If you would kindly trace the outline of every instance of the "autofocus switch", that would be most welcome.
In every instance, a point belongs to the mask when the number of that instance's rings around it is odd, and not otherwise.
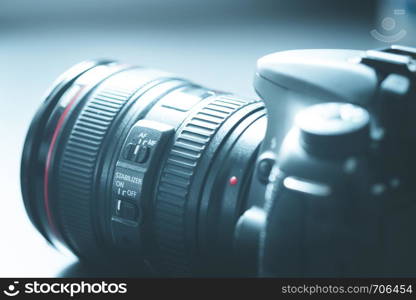
[[[123,159],[138,163],[145,163],[148,159],[151,148],[145,144],[141,144],[129,143],[124,147],[123,152]],[[154,140],[150,140],[150,144],[151,143],[155,141]],[[146,141],[144,142],[149,142],[149,141],[144,140]],[[143,140],[140,142],[143,143]]]
[[[135,148],[134,152],[135,156],[135,162],[140,163],[145,163],[147,160],[149,156],[150,148],[144,145],[137,145]]]
[[[133,161],[133,153],[136,145],[132,144],[134,143],[130,143],[126,145],[123,150],[123,157],[126,161],[127,160]]]

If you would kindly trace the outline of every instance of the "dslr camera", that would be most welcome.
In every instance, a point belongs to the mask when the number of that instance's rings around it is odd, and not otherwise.
[[[62,75],[47,93],[46,98],[33,119],[25,141],[21,171],[21,186],[26,211],[38,231],[53,245],[67,247],[85,263],[91,265],[116,265],[130,272],[146,267],[152,276],[211,277],[317,277],[416,276],[416,170],[416,48],[393,46],[382,50],[297,50],[274,53],[258,59],[254,87],[261,100],[244,98],[228,93],[209,89],[177,76],[156,70],[105,60],[87,61],[77,65]]]

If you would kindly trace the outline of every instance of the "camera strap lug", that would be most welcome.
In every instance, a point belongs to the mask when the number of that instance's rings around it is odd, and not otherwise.
[[[361,62],[362,63],[369,66],[374,68],[378,71],[385,73],[394,73],[407,76],[415,76],[416,72],[416,62],[412,56],[401,54],[392,53],[374,50],[365,51],[365,55],[362,57]]]

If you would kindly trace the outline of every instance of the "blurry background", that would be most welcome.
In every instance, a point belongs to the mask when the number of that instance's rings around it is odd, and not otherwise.
[[[222,90],[232,91],[241,95],[254,97],[251,82],[257,58],[270,52],[296,48],[347,48],[362,49],[386,46],[392,42],[416,46],[416,0],[364,1],[300,0],[212,0],[208,1],[188,0],[74,0],[68,1],[46,0],[0,0],[0,7],[0,171],[0,277],[61,276],[68,275],[68,265],[77,267],[75,258],[57,252],[48,245],[30,223],[25,213],[21,199],[19,173],[21,153],[26,131],[46,89],[58,75],[72,65],[84,59],[106,57],[174,72],[207,86]]]

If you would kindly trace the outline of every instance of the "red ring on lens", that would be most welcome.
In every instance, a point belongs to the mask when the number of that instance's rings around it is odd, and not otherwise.
[[[57,239],[62,240],[62,237],[53,219],[53,215],[51,210],[49,198],[49,171],[52,158],[57,138],[62,128],[66,118],[69,112],[78,99],[85,87],[86,86],[81,86],[80,88],[68,103],[60,117],[53,133],[47,155],[44,172],[44,205],[47,217],[48,223],[53,233]]]

